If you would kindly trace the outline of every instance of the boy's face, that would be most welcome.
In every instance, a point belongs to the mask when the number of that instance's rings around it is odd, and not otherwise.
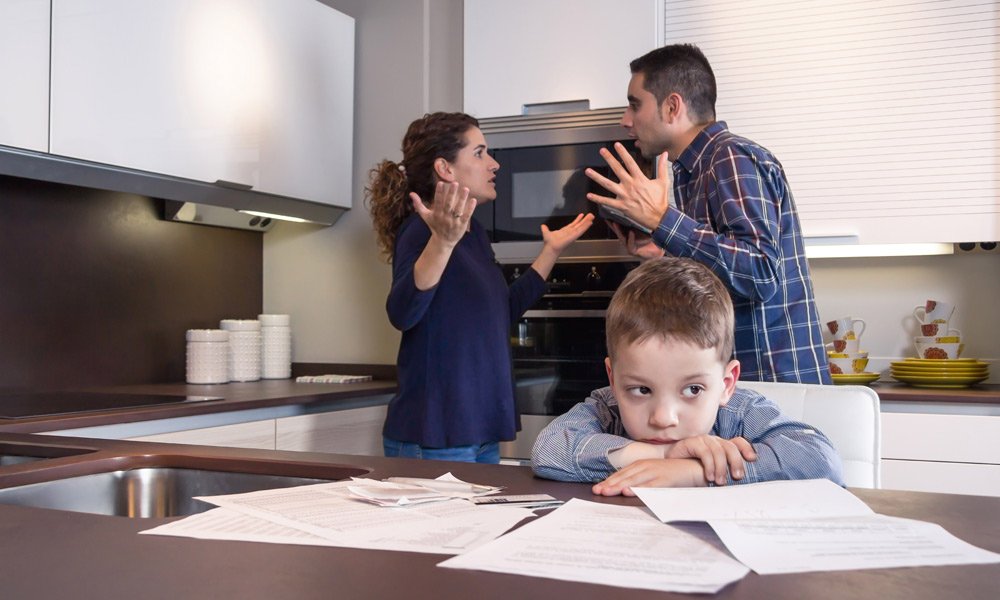
[[[652,335],[644,341],[618,346],[614,365],[608,357],[606,364],[609,379],[619,405],[624,427],[629,437],[636,441],[657,444],[674,443],[690,437],[709,433],[714,425],[719,407],[726,404],[734,391],[740,370],[738,361],[720,362],[715,348],[703,349],[684,341]]]

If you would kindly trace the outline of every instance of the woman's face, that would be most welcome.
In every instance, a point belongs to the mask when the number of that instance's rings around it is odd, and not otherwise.
[[[465,146],[458,152],[454,162],[448,163],[449,176],[442,178],[451,181],[457,181],[461,186],[466,187],[470,190],[470,196],[475,198],[478,205],[496,198],[495,174],[499,167],[499,163],[488,154],[484,135],[479,128],[473,127],[464,133]]]

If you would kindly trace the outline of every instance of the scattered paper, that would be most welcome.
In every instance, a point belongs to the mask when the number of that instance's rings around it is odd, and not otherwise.
[[[573,499],[560,508],[487,544],[441,563],[440,567],[480,570],[660,591],[713,593],[746,575],[749,570],[728,555],[706,525],[671,526],[662,524],[645,509],[597,503]]]
[[[853,494],[827,480],[801,480],[706,488],[632,488],[636,495],[664,522],[685,521],[707,521],[736,558],[759,574],[919,566],[991,563],[1000,562],[1000,555],[974,547],[956,538],[941,527],[931,523],[878,515]]]
[[[375,480],[356,480],[230,495],[198,498],[224,508],[226,512],[209,516],[197,515],[142,532],[148,534],[287,543],[305,543],[323,545],[446,554],[455,554],[482,545],[500,535],[525,518],[534,516],[531,511],[523,508],[483,509],[463,499],[449,499],[444,501],[400,507],[382,507],[357,498],[347,489],[353,485],[377,485]]]

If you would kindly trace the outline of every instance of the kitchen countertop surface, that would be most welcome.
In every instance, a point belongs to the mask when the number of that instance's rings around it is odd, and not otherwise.
[[[436,568],[445,557],[431,554],[209,540],[136,535],[168,519],[133,519],[25,507],[0,505],[0,565],[4,598],[48,598],[153,599],[202,598],[251,600],[269,598],[333,598],[482,599],[541,598],[605,599],[609,597],[652,598],[689,598],[693,596],[616,588],[522,576]],[[56,477],[151,464],[166,457],[177,467],[190,462],[207,469],[224,459],[268,464],[273,471],[321,477],[337,464],[364,467],[374,479],[397,475],[436,477],[448,471],[467,481],[505,486],[508,493],[548,493],[563,500],[575,497],[616,504],[640,505],[636,499],[592,497],[587,484],[570,484],[536,479],[527,467],[454,463],[416,460],[83,439],[0,433],[0,443],[48,443],[93,448],[97,452],[0,468],[0,488]],[[1000,564],[758,576],[752,573],[719,593],[718,598],[750,599],[859,598],[912,600],[948,598],[995,598],[1000,575]],[[878,490],[851,490],[878,512],[936,522],[958,537],[981,548],[1000,553],[1000,498]]]
[[[397,381],[376,379],[369,382],[337,384],[315,383],[299,383],[292,379],[286,379],[214,385],[156,384],[91,388],[76,390],[83,392],[105,392],[117,394],[144,394],[170,396],[220,397],[220,400],[184,403],[162,404],[150,406],[12,419],[0,418],[0,432],[32,433],[198,415],[292,405],[330,404],[329,410],[336,410],[336,405],[360,398],[395,393]]]

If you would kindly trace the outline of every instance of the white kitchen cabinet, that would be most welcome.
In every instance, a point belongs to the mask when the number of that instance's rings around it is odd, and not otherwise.
[[[382,427],[386,416],[387,406],[381,405],[331,412],[282,418],[276,419],[276,449],[380,456],[383,455],[382,438]]]
[[[1000,496],[1000,448],[994,442],[1000,438],[1000,416],[980,415],[899,413],[882,411],[882,488],[966,494]]]
[[[625,106],[630,61],[657,47],[662,35],[662,0],[508,0],[501,2],[490,0],[464,0],[464,110],[478,118],[519,115],[524,104],[556,102],[587,99],[592,109]]]
[[[4,145],[43,152],[48,151],[49,39],[50,0],[4,0],[0,5],[0,78],[4,89],[0,96],[0,145]]]
[[[51,154],[207,182],[221,181],[267,193],[345,207],[351,207],[353,103],[354,20],[315,0],[53,0],[51,83]]]
[[[128,438],[129,440],[155,442],[262,449],[275,449],[275,419],[270,419],[257,421],[228,425],[187,430]]]

